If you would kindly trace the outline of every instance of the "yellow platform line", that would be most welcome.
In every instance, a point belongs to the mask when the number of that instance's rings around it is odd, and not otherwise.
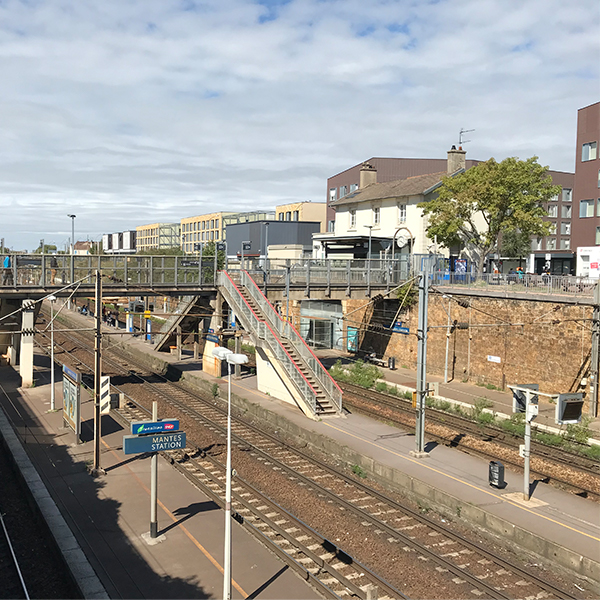
[[[382,446],[362,437],[343,430],[328,423],[323,422],[323,424],[345,435],[356,438],[377,448],[420,466],[466,486],[484,493],[496,499],[509,504],[524,511],[589,538],[600,542],[600,538],[574,528],[566,524],[531,510],[506,498],[498,496],[486,489],[476,485],[464,481],[428,465],[417,459],[411,458]]]
[[[224,573],[224,569],[214,557],[210,553],[191,533],[184,525],[178,523],[177,527],[181,529],[192,542],[218,570],[222,574]],[[149,496],[151,496],[151,491],[133,470],[128,465],[124,465],[131,475],[136,479],[138,483],[147,494]],[[176,524],[178,519],[171,512],[158,498],[157,501],[158,504],[172,521]],[[246,599],[248,595],[236,581],[232,579],[232,584],[239,593]],[[119,462],[123,459],[102,439],[103,444]]]

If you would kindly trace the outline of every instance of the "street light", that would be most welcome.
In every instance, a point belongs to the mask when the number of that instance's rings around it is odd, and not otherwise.
[[[71,214],[66,215],[72,220],[72,230],[71,245],[72,243],[71,249],[71,253],[74,254],[74,243],[75,245],[74,236],[74,221],[77,215]]]
[[[226,471],[226,493],[225,516],[224,566],[223,596],[224,600],[231,600],[231,476],[232,472],[231,465],[231,364],[238,365],[244,364],[248,362],[248,357],[243,354],[236,354],[227,348],[221,347],[215,347],[211,353],[220,361],[226,360],[228,367],[228,401],[227,424],[227,448]]]
[[[53,294],[47,298],[51,304],[51,323],[50,321],[51,329],[51,363],[50,367],[51,371],[51,405],[50,410],[53,411],[55,410],[55,387],[54,364],[54,304],[57,299]]]
[[[393,237],[392,246],[392,257],[395,258],[396,240],[399,232],[405,230],[408,234],[410,238],[407,239],[402,236],[398,237],[398,246],[403,247],[408,241],[409,245],[409,255],[408,276],[412,271],[412,256],[414,241],[414,237],[411,232],[409,228],[405,226],[400,226],[395,232]]]

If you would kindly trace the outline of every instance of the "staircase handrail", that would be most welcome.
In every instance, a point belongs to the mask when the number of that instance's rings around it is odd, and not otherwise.
[[[279,361],[292,381],[309,404],[315,415],[317,410],[317,392],[299,368],[297,364],[289,354],[269,324],[257,316],[229,275],[224,271],[219,271],[218,284],[228,291],[234,306],[235,312],[249,320],[251,329],[257,333],[258,337],[266,342],[272,352]]]
[[[192,295],[187,295],[183,296],[177,306],[175,313],[170,316],[162,325],[160,329],[156,335],[156,343],[160,343],[171,331],[176,321],[180,318],[184,311],[177,312],[177,308],[181,306],[185,307],[187,305],[195,299],[196,297]]]
[[[241,281],[263,312],[265,317],[272,327],[281,336],[289,340],[294,346],[332,401],[338,411],[342,410],[342,390],[322,364],[296,329],[289,321],[284,320],[268,300],[247,271],[241,271]]]

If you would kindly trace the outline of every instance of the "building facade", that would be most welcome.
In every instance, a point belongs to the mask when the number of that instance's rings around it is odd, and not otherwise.
[[[234,213],[220,211],[197,216],[189,217],[182,219],[180,224],[181,246],[184,253],[194,253],[194,245],[199,243],[204,245],[210,242],[216,242],[224,240],[224,232],[225,226],[223,223],[223,217]]]
[[[321,223],[320,231],[323,232],[327,231],[327,203],[299,202],[281,205],[276,206],[275,211],[275,219],[279,221],[317,221]]]
[[[108,234],[103,234],[102,243],[103,252],[107,254],[135,254],[136,250],[136,230],[131,230],[129,231],[119,232]]]
[[[600,101],[578,110],[575,173],[573,196],[573,213],[572,234],[574,243],[577,248],[600,246],[600,160],[598,152],[598,145],[600,141]],[[578,260],[577,271],[582,273],[590,270],[590,263],[598,261],[592,261],[590,252],[578,253]]]
[[[366,163],[371,165],[377,173],[377,183],[383,183],[423,175],[447,171],[447,159],[385,158],[373,157],[327,179],[327,208],[328,231],[333,231],[335,216],[332,203],[357,190],[362,187],[360,179],[362,165]],[[473,160],[466,160],[465,165],[467,169],[481,161]],[[461,147],[459,152],[463,152]]]
[[[177,223],[156,223],[152,224],[144,225],[136,227],[136,246],[138,252],[142,251],[167,249],[180,247],[180,225]]]

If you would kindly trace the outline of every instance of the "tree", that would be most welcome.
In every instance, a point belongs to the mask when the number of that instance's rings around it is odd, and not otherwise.
[[[503,233],[500,243],[500,247],[501,249],[499,253],[503,256],[513,258],[517,258],[521,259],[531,252],[531,239],[530,235],[515,229]]]
[[[53,253],[57,251],[57,246],[55,245],[48,244],[44,244],[43,248],[39,244],[38,248],[33,251],[34,254],[44,254]]]
[[[561,187],[553,185],[547,167],[540,166],[535,156],[524,161],[510,157],[498,163],[493,158],[453,177],[444,177],[436,199],[419,204],[424,214],[429,216],[428,237],[436,236],[439,243],[449,248],[458,245],[462,246],[467,254],[477,265],[477,272],[482,273],[487,255],[498,250],[498,242],[500,235],[518,231],[528,238],[532,235],[544,236],[550,232],[551,224],[542,220],[547,214],[544,203],[560,192]]]

